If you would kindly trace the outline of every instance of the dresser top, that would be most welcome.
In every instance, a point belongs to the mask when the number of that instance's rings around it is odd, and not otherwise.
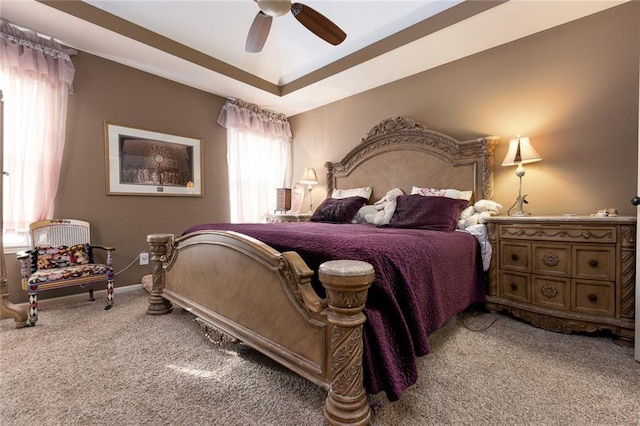
[[[485,219],[487,222],[508,223],[528,223],[532,222],[541,223],[559,222],[564,223],[592,223],[596,224],[617,223],[634,223],[638,220],[636,216],[611,216],[603,217],[587,215],[558,215],[536,216],[514,216],[498,215]]]

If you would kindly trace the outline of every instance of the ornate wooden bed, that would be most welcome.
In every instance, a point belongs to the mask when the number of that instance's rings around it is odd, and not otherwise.
[[[169,234],[152,234],[148,236],[153,270],[153,286],[149,300],[148,314],[166,314],[176,305],[188,310],[222,333],[244,342],[328,391],[324,414],[330,424],[368,424],[371,414],[363,381],[363,340],[362,325],[367,320],[363,313],[369,288],[376,274],[362,262],[331,262],[320,267],[319,278],[326,292],[326,298],[321,298],[310,284],[314,273],[297,252],[280,252],[254,238],[232,231],[199,231],[180,236]],[[409,195],[412,185],[429,185],[435,188],[472,189],[475,199],[491,199],[493,191],[493,152],[499,138],[491,137],[462,142],[429,129],[408,118],[385,119],[370,130],[362,142],[337,163],[326,163],[329,195],[336,188],[373,187],[372,201],[381,198],[390,189],[398,187]]]

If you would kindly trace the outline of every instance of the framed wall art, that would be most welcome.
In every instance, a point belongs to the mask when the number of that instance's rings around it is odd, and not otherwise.
[[[124,124],[104,121],[106,173],[106,192],[110,195],[194,196],[203,196],[202,165],[202,139],[160,132]]]

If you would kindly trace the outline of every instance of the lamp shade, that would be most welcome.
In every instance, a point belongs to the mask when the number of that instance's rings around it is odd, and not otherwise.
[[[542,159],[531,145],[528,137],[520,137],[518,134],[518,137],[510,140],[508,151],[502,164],[502,166],[510,166],[535,162]]]
[[[312,185],[318,184],[318,180],[315,169],[313,168],[306,168],[300,181],[299,182],[303,184]]]

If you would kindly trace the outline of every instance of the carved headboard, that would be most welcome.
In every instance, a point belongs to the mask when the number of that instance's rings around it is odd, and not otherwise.
[[[334,163],[326,162],[328,193],[329,197],[335,188],[343,189],[367,186],[373,186],[372,201],[379,199],[389,190],[398,187],[409,195],[412,186],[439,188],[451,188],[473,191],[473,200],[484,199],[491,199],[493,195],[493,179],[494,149],[499,141],[499,137],[485,137],[463,142],[438,132],[433,131],[409,118],[398,117],[385,119],[371,129],[362,142],[344,157],[342,161]]]

